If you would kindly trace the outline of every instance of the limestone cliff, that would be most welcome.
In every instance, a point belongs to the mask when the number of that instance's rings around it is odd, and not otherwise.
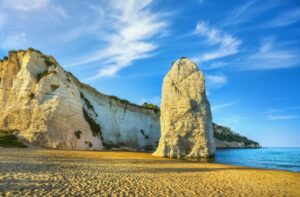
[[[14,51],[10,52],[8,57],[1,61],[0,66],[0,124],[0,129],[15,130],[20,131],[18,135],[30,143],[36,144],[45,147],[75,149],[94,149],[101,150],[103,147],[99,134],[92,133],[88,122],[84,121],[83,106],[82,100],[80,97],[80,92],[73,80],[59,65],[53,57],[44,55],[38,51],[30,49],[26,51]]]
[[[215,150],[215,145],[213,137],[212,120],[210,105],[206,97],[204,77],[203,73],[199,71],[196,65],[191,61],[186,58],[180,58],[179,60],[175,61],[172,67],[163,80],[161,104],[161,115],[160,119],[161,125],[161,136],[158,148],[154,154],[155,155],[174,158],[193,158],[208,157],[214,154]]]
[[[108,146],[124,146],[136,149],[149,149],[155,147],[156,140],[159,138],[159,127],[158,116],[154,111],[145,109],[114,97],[105,95],[98,92],[94,89],[81,83],[71,74],[63,70],[53,57],[47,56],[36,50],[32,49],[9,52],[9,57],[5,57],[0,63],[0,128],[4,130],[18,130],[18,136],[29,143],[45,147],[64,149],[76,149],[81,150],[88,149],[103,150],[103,142]]]

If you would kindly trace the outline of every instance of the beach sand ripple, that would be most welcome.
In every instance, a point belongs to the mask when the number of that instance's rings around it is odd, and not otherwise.
[[[217,164],[192,162],[188,161],[167,159],[154,157],[149,153],[115,152],[76,151],[46,150],[14,149],[0,148],[0,196],[190,196],[300,196],[300,173],[282,171],[264,170]]]

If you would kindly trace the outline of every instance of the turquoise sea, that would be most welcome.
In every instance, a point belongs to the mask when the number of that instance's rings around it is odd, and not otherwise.
[[[248,149],[217,149],[214,160],[215,163],[219,163],[226,164],[243,166],[259,168],[263,168],[279,170],[285,170],[289,171],[300,172],[300,147],[298,148],[270,148]]]

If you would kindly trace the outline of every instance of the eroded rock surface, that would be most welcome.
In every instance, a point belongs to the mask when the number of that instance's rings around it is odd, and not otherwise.
[[[163,81],[161,104],[161,115],[160,119],[161,125],[161,136],[158,147],[154,155],[175,158],[193,158],[208,157],[213,155],[215,151],[215,145],[213,137],[212,118],[210,107],[210,105],[206,97],[204,77],[203,73],[199,71],[194,63],[186,58],[182,58],[174,62],[170,71],[168,72]]]
[[[83,102],[80,96],[80,92],[73,80],[62,68],[53,57],[45,55],[33,49],[25,51],[14,51],[9,53],[9,56],[0,62],[0,128],[10,130],[19,130],[18,135],[29,143],[45,147],[64,149],[94,149],[99,150],[103,149],[101,138],[98,134],[94,135],[88,122],[84,121],[83,106]]]
[[[155,150],[156,142],[159,138],[159,113],[150,109],[146,109],[140,106],[132,104],[125,100],[103,94],[91,87],[82,83],[70,73],[66,72],[56,61],[53,57],[45,55],[38,51],[33,49],[29,49],[9,52],[9,56],[0,61],[0,129],[5,130],[17,130],[18,137],[29,143],[44,147],[62,149],[89,150],[101,150],[105,147],[109,148],[117,148],[135,150]]]

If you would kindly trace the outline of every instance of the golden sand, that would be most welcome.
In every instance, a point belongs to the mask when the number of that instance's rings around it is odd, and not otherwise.
[[[0,148],[0,196],[116,196],[233,196],[300,196],[300,173],[281,171],[253,169],[249,168],[209,163],[201,163],[153,157],[148,153],[114,152],[75,151],[47,150],[13,149]]]

